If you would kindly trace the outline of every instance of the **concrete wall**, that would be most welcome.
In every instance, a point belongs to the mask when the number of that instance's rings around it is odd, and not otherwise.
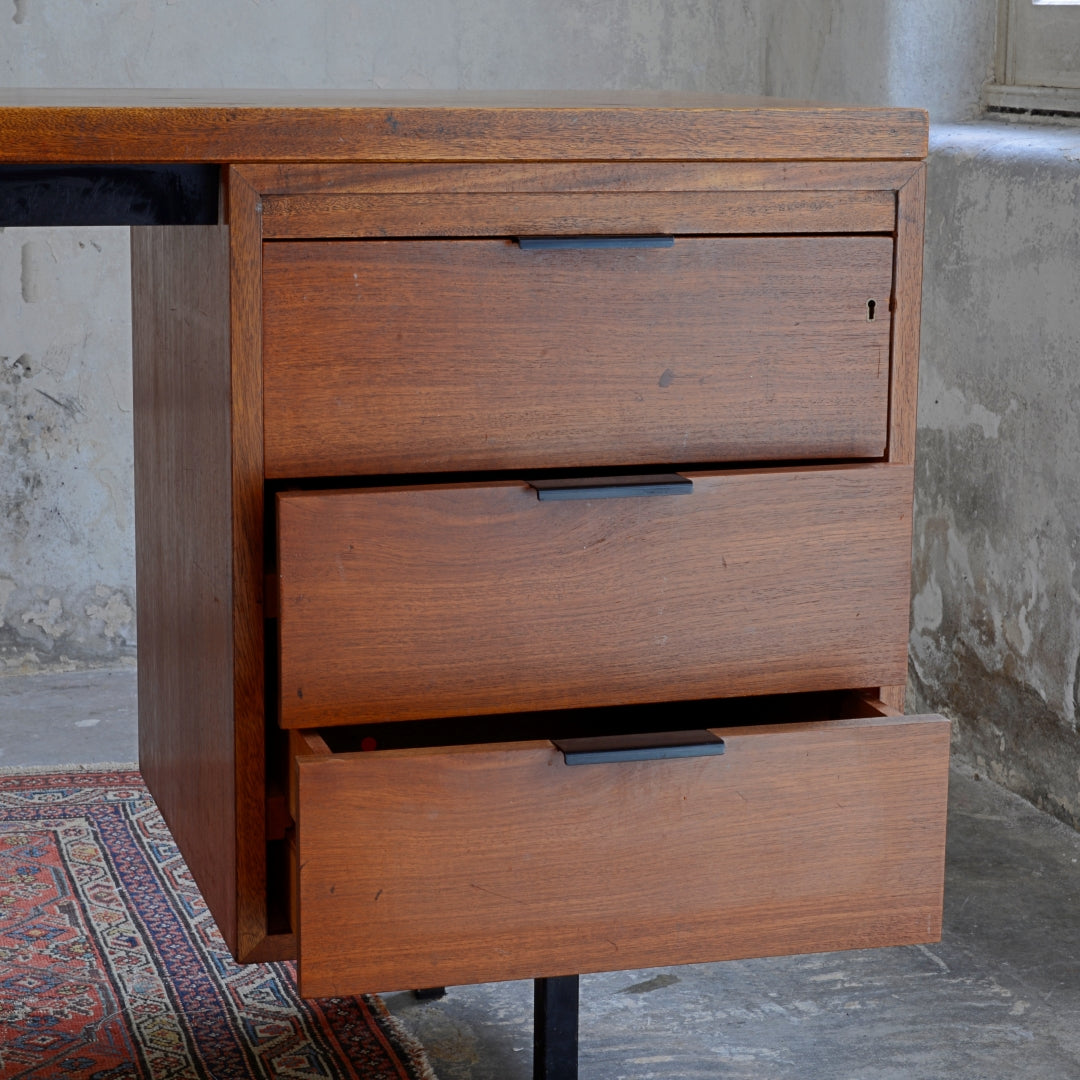
[[[762,66],[764,92],[778,96],[830,101],[917,106],[929,110],[933,122],[963,120],[981,113],[981,86],[992,74],[998,0],[774,0],[767,17]]]
[[[754,2],[688,0],[425,0],[329,0],[311,5],[282,0],[96,0],[95,4],[0,0],[0,82],[9,86],[275,86],[411,88],[638,88],[755,93],[761,90],[762,13]],[[0,581],[0,672],[12,673],[132,661],[135,654],[129,300],[126,229],[16,231],[0,234]]]
[[[0,230],[0,589],[0,673],[126,661],[134,656],[134,566],[129,273],[127,229]]]
[[[749,90],[759,87],[758,4],[734,0],[442,0],[325,0],[302,4],[291,0],[96,0],[93,4],[47,0],[2,0],[0,20],[8,22],[0,37],[0,80],[4,85],[78,87],[84,86],[477,88],[496,87],[648,87]]]
[[[994,68],[995,0],[944,0],[909,3],[795,0],[769,13],[763,75],[769,93],[840,100],[923,105],[932,113],[931,155],[928,174],[913,569],[913,615],[908,708],[942,711],[954,720],[954,750],[989,775],[1072,825],[1080,828],[1080,202],[1080,126],[1030,126],[980,120],[979,90]]]
[[[956,720],[956,748],[990,775],[1080,828],[1080,736],[1077,731],[1080,664],[1080,129],[974,124],[935,128],[929,170],[913,579],[913,624],[910,650],[913,704],[944,710]]]

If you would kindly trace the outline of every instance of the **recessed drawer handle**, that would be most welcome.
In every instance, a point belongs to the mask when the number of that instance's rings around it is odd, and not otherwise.
[[[541,479],[530,480],[529,484],[537,493],[538,500],[544,501],[692,494],[693,484],[691,480],[679,474],[666,474],[577,478]]]
[[[576,236],[538,236],[516,237],[516,242],[522,250],[555,250],[578,249],[627,248],[660,248],[673,246],[675,237],[668,235],[580,235]]]
[[[563,754],[566,765],[601,764],[621,762],[723,755],[726,749],[721,738],[705,730],[626,735],[574,738],[554,740],[554,745]]]

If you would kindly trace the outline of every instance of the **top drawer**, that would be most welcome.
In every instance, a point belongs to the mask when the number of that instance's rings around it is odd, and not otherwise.
[[[680,236],[671,247],[525,250],[509,239],[266,242],[264,246],[264,384],[266,473],[271,477],[790,459],[882,457],[886,444],[893,250],[891,236]]]

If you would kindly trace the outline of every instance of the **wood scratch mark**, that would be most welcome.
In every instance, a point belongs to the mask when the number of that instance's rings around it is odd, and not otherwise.
[[[519,899],[479,885],[475,883],[470,883],[470,887],[477,890],[488,894],[500,899],[505,900],[525,906],[525,901]]]

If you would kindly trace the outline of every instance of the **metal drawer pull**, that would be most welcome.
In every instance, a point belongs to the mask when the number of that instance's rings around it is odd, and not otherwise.
[[[530,480],[529,484],[537,493],[538,500],[544,501],[652,496],[690,494],[693,488],[693,482],[681,474],[666,474],[577,478],[541,479]]]
[[[696,730],[625,735],[573,738],[553,740],[554,745],[563,754],[566,765],[601,764],[620,762],[722,755],[725,751],[723,739],[706,730]]]
[[[528,236],[515,238],[518,245],[522,250],[602,249],[603,248],[662,248],[674,246],[674,237],[669,235],[585,235],[569,236]]]

